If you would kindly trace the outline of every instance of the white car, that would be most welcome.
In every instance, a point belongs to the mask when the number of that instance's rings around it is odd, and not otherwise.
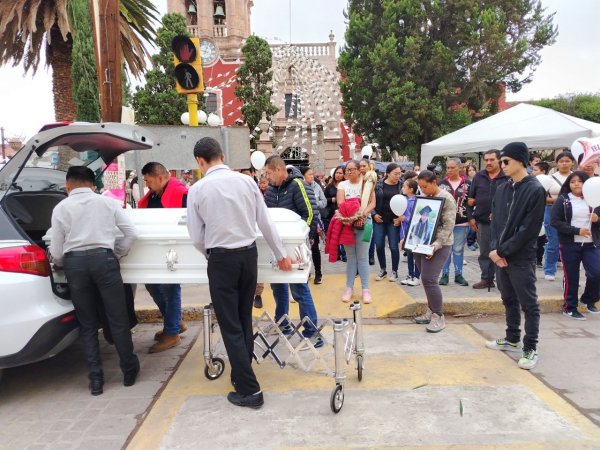
[[[0,171],[0,375],[2,369],[27,364],[54,356],[72,343],[78,336],[78,326],[66,283],[55,282],[46,254],[46,246],[42,238],[50,227],[52,210],[67,195],[64,186],[66,173],[51,168],[46,162],[51,154],[57,154],[68,148],[80,152],[80,158],[93,168],[101,168],[102,162],[108,163],[124,152],[136,149],[148,149],[153,147],[153,141],[142,128],[118,123],[90,124],[79,123],[69,124],[64,123],[42,131],[30,139]]]
[[[58,153],[70,148],[80,153],[79,159],[94,169],[99,169],[125,151],[153,148],[154,142],[141,127],[113,123],[97,124],[81,124],[73,123],[42,131],[28,141],[0,172],[0,369],[23,365],[51,357],[67,347],[78,337],[78,327],[64,273],[52,270],[45,253],[49,244],[52,209],[65,197],[65,173],[54,169]],[[127,256],[120,260],[122,279],[127,283],[207,283],[207,261],[192,245],[187,229],[185,209],[126,209],[140,234]],[[295,259],[293,272],[277,271],[270,249],[257,229],[258,276],[259,282],[281,282],[302,283],[307,281],[311,266],[310,247],[307,241],[309,229],[305,222],[292,211],[274,208],[269,210],[289,255]]]

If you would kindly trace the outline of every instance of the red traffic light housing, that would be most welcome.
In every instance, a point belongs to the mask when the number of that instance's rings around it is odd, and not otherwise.
[[[199,39],[194,37],[192,38],[183,35],[179,35],[172,39],[171,47],[174,54],[174,75],[176,79],[176,89],[178,93],[185,94],[197,94],[204,91],[201,56],[199,45]]]

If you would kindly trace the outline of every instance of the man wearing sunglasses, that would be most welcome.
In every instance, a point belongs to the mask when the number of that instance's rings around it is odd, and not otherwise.
[[[486,347],[497,350],[519,352],[521,347],[520,310],[523,310],[525,320],[522,356],[517,363],[520,368],[529,370],[536,366],[538,358],[536,350],[538,340],[540,312],[535,283],[536,279],[535,271],[536,265],[537,238],[543,222],[546,192],[537,179],[527,173],[529,154],[526,144],[522,142],[512,142],[503,148],[500,159],[504,172],[511,180],[498,188],[492,202],[491,240],[489,257],[496,266],[496,276],[505,310],[507,327],[505,338],[486,342]]]

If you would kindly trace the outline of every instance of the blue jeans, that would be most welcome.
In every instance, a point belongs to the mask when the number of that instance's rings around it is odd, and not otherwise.
[[[375,243],[379,265],[382,270],[386,270],[385,243],[385,238],[387,235],[392,261],[392,271],[398,272],[399,259],[400,255],[399,250],[399,236],[398,227],[396,227],[391,223],[379,223],[373,222],[373,240]]]
[[[353,288],[355,277],[358,271],[361,281],[362,289],[369,289],[369,252],[370,242],[363,242],[362,239],[364,230],[354,229],[355,244],[349,245],[345,245],[347,258],[346,273],[346,286],[349,288]]]
[[[560,253],[564,271],[564,280],[563,284],[565,301],[564,306],[564,311],[571,312],[576,310],[579,302],[578,296],[580,275],[580,267],[582,263],[585,271],[586,281],[584,291],[580,298],[582,303],[592,306],[599,300],[600,278],[600,247],[596,247],[593,243],[565,243],[560,245]]]
[[[408,272],[408,276],[418,279],[419,279],[420,275],[420,271],[416,265],[414,256],[412,251],[407,251],[407,260]]]
[[[159,309],[163,317],[163,331],[164,335],[175,336],[179,334],[180,322],[182,317],[181,296],[181,286],[178,284],[146,284],[145,286]]]
[[[276,304],[275,315],[275,319],[277,322],[280,318],[289,313],[289,290],[291,290],[293,297],[299,305],[299,312],[301,320],[305,317],[308,317],[314,325],[317,325],[317,313],[309,287],[307,283],[297,283],[291,284],[275,283],[271,283],[271,286]],[[305,324],[303,334],[306,338],[312,336],[316,330],[311,324]],[[282,322],[283,327],[288,324],[286,320]]]
[[[544,275],[555,275],[557,270],[557,263],[559,259],[559,243],[557,230],[550,225],[551,217],[551,211],[552,205],[546,205],[544,216],[544,225],[546,236],[548,240],[545,247]]]
[[[464,250],[469,228],[468,226],[455,226],[453,230],[453,237],[454,241],[452,246],[452,250],[446,261],[442,270],[442,275],[448,275],[450,270],[450,265],[452,258],[454,262],[455,277],[456,277],[462,274],[464,255]]]

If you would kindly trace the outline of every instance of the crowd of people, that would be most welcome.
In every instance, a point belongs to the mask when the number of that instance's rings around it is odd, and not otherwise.
[[[577,306],[592,314],[600,313],[596,305],[600,296],[600,209],[587,206],[581,186],[596,171],[593,165],[576,168],[577,161],[568,150],[555,157],[556,169],[549,189],[536,180],[536,175],[549,174],[550,165],[530,153],[525,143],[515,142],[483,154],[484,168],[479,171],[462,158],[448,158],[443,168],[431,164],[426,170],[404,171],[400,165],[389,162],[384,173],[377,174],[371,161],[365,158],[340,165],[324,180],[315,175],[313,168],[289,166],[278,155],[267,158],[261,174],[252,168],[235,172],[223,163],[223,153],[217,141],[206,137],[197,142],[193,153],[203,177],[193,184],[174,178],[160,162],[150,162],[141,169],[146,194],[135,199],[137,208],[188,208],[187,225],[194,247],[207,257],[211,298],[232,368],[233,392],[227,397],[234,405],[258,408],[263,404],[262,391],[251,366],[253,345],[252,308],[262,308],[264,285],[257,283],[256,223],[274,254],[280,270],[291,270],[291,264],[267,208],[287,208],[298,214],[308,227],[314,271],[313,284],[327,283],[323,275],[321,252],[325,251],[330,262],[345,264],[346,287],[339,297],[343,303],[355,299],[354,286],[360,279],[360,299],[365,305],[377,300],[370,291],[370,269],[376,253],[379,268],[374,282],[386,280],[408,286],[423,286],[428,309],[413,320],[433,334],[445,329],[442,287],[449,284],[452,267],[455,285],[470,286],[463,274],[465,246],[479,253],[480,280],[472,284],[472,289],[498,288],[506,313],[506,336],[486,343],[489,349],[522,352],[518,366],[528,370],[536,366],[540,313],[536,289],[536,265],[544,270],[545,281],[555,281],[559,258],[564,272],[564,316],[585,321]],[[118,353],[126,387],[134,384],[141,366],[133,350],[118,259],[126,254],[137,237],[135,227],[114,201],[93,193],[94,173],[82,167],[72,167],[66,175],[69,197],[55,209],[52,219],[52,243],[50,249],[54,264],[63,266],[71,288],[75,310],[81,325],[92,395],[102,394],[104,381],[98,345],[97,298],[106,310],[106,326]],[[318,313],[308,283],[271,283],[279,329],[287,337],[299,331],[317,349],[325,344],[317,331]],[[146,288],[162,314],[163,324],[148,352],[158,353],[179,345],[188,325],[182,319],[180,284],[146,284]],[[92,205],[105,227],[73,227]],[[303,329],[299,330],[286,320],[291,299],[298,303]],[[579,298],[579,265],[585,268],[585,289]],[[393,205],[398,195],[405,198],[405,211],[401,214]],[[117,226],[126,238],[116,246],[114,231]],[[406,275],[399,274],[400,258],[406,257]],[[521,310],[524,314],[524,336],[521,341]],[[388,273],[386,253],[388,249],[392,263]],[[240,213],[240,200],[247,207]]]

